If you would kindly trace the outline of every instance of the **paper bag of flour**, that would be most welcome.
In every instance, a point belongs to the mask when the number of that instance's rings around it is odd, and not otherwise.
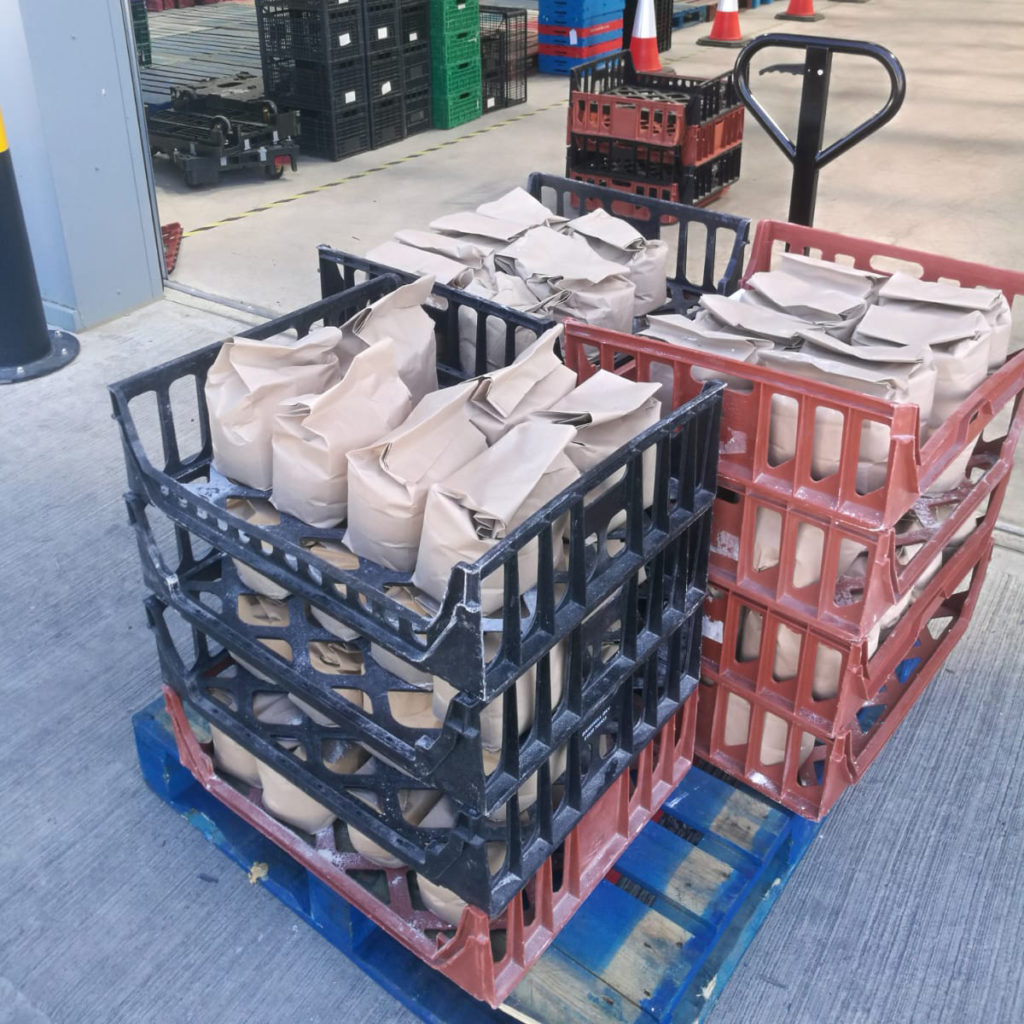
[[[902,273],[895,273],[882,285],[878,300],[881,306],[913,307],[928,311],[978,312],[982,314],[989,329],[988,348],[989,353],[988,368],[994,371],[1006,361],[1011,333],[1011,311],[1005,295],[999,290],[980,287],[966,288],[942,282],[922,281]]]
[[[462,287],[472,279],[473,275],[472,269],[453,259],[439,253],[419,248],[394,240],[390,240],[367,252],[366,258],[380,264],[412,274],[421,275],[428,275],[440,282],[455,287]]]
[[[713,294],[701,295],[693,320],[709,329],[755,339],[765,339],[782,348],[799,347],[803,344],[804,333],[812,326],[799,318],[768,307],[741,300],[742,292],[730,297]]]
[[[869,307],[867,299],[845,291],[821,287],[819,282],[805,280],[799,276],[781,270],[756,272],[749,278],[746,289],[739,293],[745,303],[753,303],[795,317],[823,330],[827,330],[836,337],[846,339]]]
[[[397,792],[399,810],[403,817],[410,825],[419,826],[429,811],[441,797],[441,792],[431,789],[411,788]],[[357,852],[381,867],[400,868],[404,866],[404,862],[392,853],[381,846],[368,836],[349,825],[348,832],[350,841]],[[380,811],[380,800],[373,790],[352,789],[350,794],[376,811]],[[379,760],[371,759],[360,768],[356,775],[372,776],[381,769]]]
[[[480,245],[464,237],[458,237],[435,232],[412,229],[402,229],[395,233],[394,239],[402,244],[441,255],[474,270],[479,270],[483,265],[485,258],[498,246],[494,245]]]
[[[869,304],[874,302],[882,283],[886,278],[885,274],[873,271],[867,271],[844,264],[820,259],[791,252],[782,252],[779,257],[778,270],[825,290],[842,292],[853,296]]]
[[[635,383],[609,371],[599,370],[548,410],[537,414],[538,419],[576,427],[576,435],[566,448],[566,454],[583,475],[641,433],[656,424],[661,417],[661,405],[658,397],[659,383]],[[645,507],[653,503],[657,448],[652,444],[643,455],[643,492]],[[599,491],[607,490],[625,473],[624,469],[608,479]]]
[[[648,240],[629,223],[608,213],[603,209],[596,209],[590,213],[570,221],[567,226],[570,231],[582,235],[598,255],[607,260],[624,266],[628,277],[635,289],[634,316],[644,315],[665,304],[667,297],[666,279],[669,250],[667,244],[660,239]]]
[[[355,708],[364,709],[364,692],[360,689],[343,685],[333,685],[335,680],[348,682],[357,680],[364,675],[365,668],[362,655],[358,647],[352,644],[317,641],[310,643],[308,652],[311,666],[316,673],[328,677],[334,694],[352,704]],[[326,727],[335,724],[330,718],[294,694],[288,694],[289,700],[317,724]]]
[[[697,322],[678,314],[648,315],[648,327],[638,333],[642,336],[652,337],[682,348],[743,362],[756,362],[757,352],[772,345],[766,338],[750,337],[714,329],[707,320]],[[662,415],[666,416],[672,411],[674,372],[670,363],[651,362],[650,367],[650,379],[660,385],[658,396],[662,406]],[[732,387],[745,391],[749,385],[744,379],[696,366],[687,366],[680,371],[697,381],[722,380]]]
[[[336,815],[264,762],[258,761],[258,771],[264,808],[272,815],[305,832],[314,835],[334,822]],[[291,748],[298,760],[307,761],[305,748],[297,744],[287,744],[286,749]]]
[[[898,348],[887,346],[851,346],[818,332],[803,349],[767,350],[758,353],[758,361],[765,366],[894,402],[909,402],[920,406],[922,425],[927,422],[933,404],[936,374],[931,352],[926,346]],[[891,430],[883,423],[866,420],[861,434],[856,485],[864,492],[876,489],[883,484],[887,473]],[[838,471],[842,453],[843,413],[819,406],[816,411],[811,471],[819,480]],[[793,457],[800,428],[797,399],[776,394],[772,399],[769,447],[772,464],[779,464]]]
[[[825,530],[806,522],[797,524],[792,566],[786,566],[784,575],[796,589],[813,585],[821,579],[825,549]],[[762,505],[757,510],[753,545],[751,553],[751,566],[754,571],[761,572],[780,566],[782,541],[782,514]],[[835,565],[837,578],[847,575],[865,550],[864,546],[849,538],[843,538],[840,542]],[[864,567],[859,571],[863,577]]]
[[[496,218],[469,211],[459,211],[454,213],[444,215],[430,222],[429,227],[434,232],[467,237],[476,240],[478,245],[480,239],[487,239],[493,242],[509,242],[527,231],[532,225],[518,221]],[[491,251],[497,247],[491,246]]]
[[[483,434],[469,421],[468,402],[479,382],[474,380],[429,394],[420,401],[406,421],[375,444],[349,453],[349,503],[345,545],[356,554],[398,571],[411,572],[414,568],[422,530],[423,512],[429,488],[481,453],[488,446]]]
[[[477,214],[530,226],[563,224],[567,218],[558,215],[547,209],[542,203],[520,187],[516,187],[498,199],[478,206],[476,210]]]
[[[518,276],[526,282],[538,300],[549,300],[554,292],[566,291],[571,294],[552,308],[556,315],[576,318],[595,325],[622,331],[631,330],[636,291],[621,265],[602,258],[592,250],[583,237],[566,235],[545,226],[532,228],[494,256],[495,269]]]
[[[208,373],[205,394],[209,415],[214,467],[224,475],[256,489],[269,490],[272,485],[272,440],[274,417],[281,401],[300,395],[320,394],[341,377],[337,348],[341,335],[336,328],[324,327],[298,340],[280,336],[264,341],[238,337],[225,342]]]
[[[763,725],[758,758],[765,767],[784,763],[787,743],[791,726],[782,718],[769,712],[758,710],[756,714],[763,715]],[[727,746],[746,745],[751,738],[751,706],[749,702],[735,694],[723,691],[727,696],[724,742]],[[814,745],[814,735],[801,731],[798,766],[803,764],[812,753]]]
[[[256,757],[216,726],[209,722],[215,766],[235,778],[253,785],[259,785],[259,780]],[[252,710],[258,721],[268,724],[297,724],[302,719],[283,693],[258,693],[253,696]],[[229,705],[234,701],[226,690],[210,690],[212,697],[220,703]]]
[[[445,597],[452,568],[459,562],[474,563],[528,518],[577,480],[581,474],[564,452],[576,434],[574,427],[534,421],[514,427],[485,451],[450,476],[431,487],[426,503],[420,545],[412,582],[439,602]],[[504,573],[498,570],[481,581],[481,610],[486,616],[497,612],[504,606]],[[538,574],[538,542],[535,538],[518,553],[520,595],[536,586]]]
[[[227,511],[251,524],[259,526],[274,526],[280,524],[280,515],[270,502],[263,499],[229,498],[226,503]],[[256,593],[272,599],[282,600],[291,594],[288,590],[239,559],[231,559],[241,583]],[[266,553],[271,547],[265,542],[261,542],[261,549]]]
[[[459,309],[459,346],[460,364],[464,372],[469,375],[488,373],[505,367],[537,339],[532,330],[510,326],[502,317],[490,315],[484,317],[485,366],[478,369],[476,362],[480,324],[477,312],[464,304]],[[520,278],[498,271],[491,281],[475,280],[465,288],[467,292],[487,299],[503,307],[519,310],[541,318],[550,318],[550,308],[568,297],[568,293],[555,293],[548,300],[540,301]],[[513,339],[514,347],[511,360],[507,358],[507,344],[510,333]]]
[[[341,543],[318,539],[309,539],[302,542],[303,546],[313,555],[324,560],[336,568],[344,570],[356,570],[359,566],[359,559]],[[346,642],[357,639],[358,633],[347,625],[313,605],[309,604],[308,608],[311,618],[333,635]],[[346,592],[344,584],[335,584],[335,588],[343,597]]]
[[[537,670],[535,664],[514,682],[519,735],[523,735],[530,729],[534,721],[537,695]],[[480,712],[481,742],[485,749],[498,752],[502,747],[504,720],[504,694],[489,702]],[[551,708],[556,708],[562,694],[565,664],[565,643],[553,647],[549,657]],[[451,702],[458,697],[459,691],[441,677],[433,677],[433,715],[443,723]],[[488,663],[499,654],[502,641],[502,633],[484,633],[484,657]]]
[[[471,420],[491,445],[510,429],[536,412],[548,409],[572,390],[576,383],[576,374],[563,364],[556,353],[556,345],[564,331],[560,324],[546,332],[531,345],[509,366],[476,379],[468,411]]]
[[[281,403],[276,419],[273,446],[274,486],[270,501],[278,508],[315,527],[330,528],[346,517],[348,493],[347,454],[352,450],[364,447],[383,437],[407,418],[413,407],[411,395],[399,376],[394,343],[389,337],[363,350],[352,361],[341,381],[319,396],[305,396]]]
[[[359,312],[342,326],[339,344],[339,357],[343,371],[347,371],[351,361],[364,350],[386,339],[393,341],[398,374],[410,394],[414,405],[424,396],[437,388],[437,355],[433,321],[422,307],[431,297],[434,280],[428,276],[390,292]]]
[[[410,685],[429,693],[432,683],[432,676],[376,644],[371,644],[370,651],[372,659],[384,669]],[[388,596],[406,608],[427,619],[432,619],[436,613],[436,608],[429,607],[423,594],[411,587],[396,586],[387,588]],[[405,691],[394,691],[401,695],[392,702],[392,715],[399,721],[399,714],[418,714],[421,708]],[[397,710],[396,705],[405,705]]]
[[[933,403],[927,418],[928,431],[937,429],[986,378],[989,364],[989,343],[992,332],[982,313],[898,304],[871,307],[850,339],[854,346],[888,346],[895,349],[929,347],[933,356],[936,374]],[[922,409],[922,427],[927,413]]]

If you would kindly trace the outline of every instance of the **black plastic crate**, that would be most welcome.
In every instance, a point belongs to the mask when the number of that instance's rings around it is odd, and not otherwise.
[[[502,108],[524,102],[527,98],[527,10],[513,9],[480,5],[480,41],[483,82],[483,110]]]
[[[406,45],[403,49],[401,56],[403,72],[403,84],[406,91],[418,91],[430,88],[431,80],[431,62],[429,42],[422,43]]]
[[[365,51],[365,29],[358,4],[337,5],[322,0],[318,3],[299,4],[291,0],[256,0],[257,20],[265,78],[269,65],[271,72],[278,63],[299,60],[317,61],[322,63],[346,59]]]
[[[371,101],[370,119],[372,148],[376,149],[405,138],[406,132],[406,121],[405,98],[400,89],[388,95],[376,98]]]
[[[368,100],[365,61],[362,55],[357,55],[350,59],[329,64],[301,61],[294,63],[286,76],[282,75],[278,86],[275,90],[275,100],[287,106],[297,107],[305,112],[313,111],[336,112],[350,107],[354,104],[363,105]]]
[[[367,52],[391,51],[402,45],[402,37],[400,29],[400,11],[399,0],[361,0],[364,31]]]
[[[682,160],[682,146],[656,146],[632,140],[572,133],[568,150],[569,170],[610,177],[621,176],[654,184],[671,184],[680,182],[686,172]]]
[[[369,113],[369,106],[364,102],[331,112],[304,111],[302,115],[300,145],[302,152],[335,161],[371,149]]]
[[[731,70],[713,78],[691,78],[672,74],[636,72],[629,50],[607,55],[571,69],[571,91],[593,94],[613,94],[640,89],[648,99],[682,103],[686,104],[685,121],[687,126],[695,126],[717,117],[741,103]]]
[[[402,47],[419,45],[430,41],[430,23],[429,0],[400,0],[399,22],[400,26],[400,43]]]
[[[405,127],[407,136],[428,130],[432,127],[430,85],[425,88],[406,93],[405,100]]]
[[[709,507],[715,484],[718,401],[710,397],[658,426],[601,467],[606,476],[625,469],[623,479],[601,496],[600,508],[584,500],[603,478],[596,469],[474,565],[453,568],[447,596],[433,620],[414,613],[390,596],[387,589],[402,577],[362,559],[358,570],[341,570],[312,555],[301,541],[313,537],[339,537],[338,531],[316,531],[286,516],[276,527],[256,527],[226,509],[229,497],[255,495],[212,472],[208,421],[203,390],[207,372],[220,347],[214,345],[111,386],[115,415],[121,425],[131,491],[208,543],[242,561],[419,670],[446,678],[468,699],[492,700],[623,584],[636,569],[682,532]],[[444,300],[445,309],[425,307],[437,326],[439,380],[443,384],[465,378],[459,367],[459,310],[466,307],[478,317],[478,346],[486,348],[486,319],[497,318],[512,332],[519,326],[537,332],[538,320],[453,289],[435,285],[435,295]],[[248,333],[263,338],[297,324],[303,334],[316,322],[341,323],[369,301],[399,286],[394,276],[373,280]],[[518,551],[536,537],[542,583],[536,590],[536,615],[522,619],[517,580]],[[567,513],[571,519],[567,596],[550,571],[554,524]],[[624,514],[622,549],[595,562],[586,539],[594,535],[594,524]],[[482,579],[502,579],[509,597],[502,615],[484,617],[478,603]],[[643,450],[657,446],[659,464],[655,503],[645,510],[641,488]],[[151,437],[148,451],[138,434],[132,402],[158,407],[159,443]],[[500,629],[503,635],[502,657],[485,663],[481,636]],[[186,411],[172,407],[168,390],[182,380],[196,389]],[[198,424],[197,450],[182,456],[178,437],[189,422]],[[149,460],[158,449],[163,468]]]
[[[336,774],[324,763],[332,744],[351,742],[351,730],[342,725],[322,727],[306,717],[289,726],[267,726],[252,715],[253,695],[285,691],[285,687],[258,680],[231,660],[224,648],[192,629],[192,650],[174,640],[184,632],[176,612],[152,595],[146,602],[147,618],[156,637],[164,682],[180,694],[189,709],[206,719],[317,801],[435,883],[444,886],[493,917],[500,913],[629,764],[695,691],[699,666],[701,611],[698,603],[675,630],[651,645],[638,648],[619,684],[599,703],[571,707],[577,725],[561,745],[543,741],[553,751],[530,776],[507,765],[498,774],[514,787],[497,821],[454,804],[455,827],[429,830],[410,825],[399,810],[399,793],[428,787],[380,761],[372,774]],[[534,731],[541,731],[553,716],[542,696]],[[520,802],[518,794],[520,774],[528,780],[537,797]],[[281,745],[296,743],[315,754],[303,761]],[[502,862],[495,868],[489,855],[492,842],[504,846]],[[374,793],[379,812],[351,792]],[[223,704],[225,692],[233,707]]]
[[[687,203],[698,203],[736,182],[740,177],[742,145],[737,145],[719,156],[696,166],[686,168],[682,180],[681,201]]]
[[[391,50],[374,52],[367,55],[367,78],[369,95],[371,102],[396,94],[400,95],[403,87],[403,78],[401,53],[396,48]]]

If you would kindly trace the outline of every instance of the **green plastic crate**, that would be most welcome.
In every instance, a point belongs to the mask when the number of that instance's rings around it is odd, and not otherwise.
[[[432,92],[442,100],[461,95],[474,88],[479,90],[483,87],[479,54],[476,59],[439,67],[435,65],[432,72]]]
[[[432,100],[433,126],[438,129],[447,129],[477,119],[482,114],[482,103],[480,85],[475,86],[458,94],[450,94],[445,97],[434,94]]]
[[[437,36],[468,31],[479,33],[479,0],[430,0],[430,26],[432,39]]]
[[[431,39],[431,66],[459,64],[480,56],[480,40],[479,29],[438,37],[434,35]]]

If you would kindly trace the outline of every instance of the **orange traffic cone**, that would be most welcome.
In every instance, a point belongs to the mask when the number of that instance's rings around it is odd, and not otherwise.
[[[824,15],[815,13],[813,0],[790,0],[787,11],[776,15],[777,20],[791,20],[805,22],[812,22],[824,19]]]
[[[654,0],[638,0],[630,44],[630,50],[635,70],[641,72],[656,72],[662,70],[658,52],[656,20]]]
[[[738,0],[719,0],[710,34],[697,40],[698,45],[708,45],[728,47],[736,47],[741,46],[748,40],[740,34]]]

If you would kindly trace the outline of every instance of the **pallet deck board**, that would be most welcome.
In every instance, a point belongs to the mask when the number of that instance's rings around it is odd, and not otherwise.
[[[693,1024],[704,1019],[819,827],[773,805],[761,797],[695,766],[668,800],[668,816],[648,824],[510,996],[501,1013],[477,1001],[422,962],[203,789],[180,764],[166,713],[159,698],[134,716],[133,723],[141,770],[151,788],[210,841],[424,1021],[465,1024],[510,1020],[575,1024]]]

